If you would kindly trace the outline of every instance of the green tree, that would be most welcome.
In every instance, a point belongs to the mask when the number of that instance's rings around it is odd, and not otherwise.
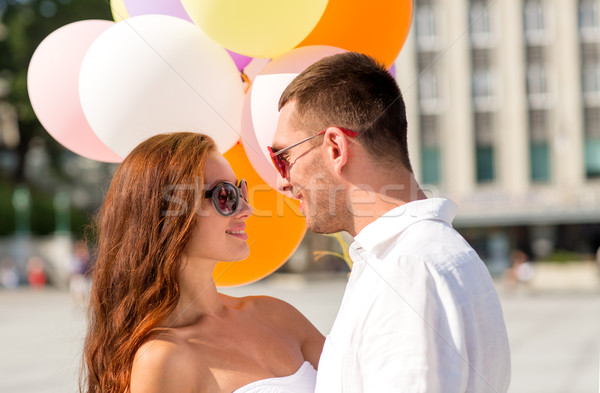
[[[34,114],[28,95],[26,82],[28,65],[35,50],[42,40],[56,29],[73,22],[89,19],[112,19],[109,1],[103,0],[0,0],[0,78],[8,87],[7,92],[4,96],[0,96],[0,102],[4,101],[16,108],[18,116],[19,142],[16,148],[17,163],[12,173],[6,174],[16,183],[28,182],[25,178],[25,158],[34,137],[43,139],[51,160],[51,164],[60,173],[58,157],[65,149],[52,139],[43,128]],[[7,150],[7,146],[0,146],[1,149]]]
[[[63,169],[64,159],[75,154],[68,151],[52,138],[44,129],[36,117],[29,100],[27,88],[27,71],[32,55],[42,40],[55,30],[69,23],[89,19],[99,19],[112,20],[109,0],[0,0],[0,104],[13,108],[17,112],[19,137],[17,146],[7,146],[0,138],[0,160],[7,158],[16,165],[0,165],[0,236],[9,235],[14,231],[14,213],[11,202],[11,197],[16,184],[26,183],[32,191],[32,201],[31,227],[34,234],[48,234],[54,230],[54,210],[52,202],[55,189],[76,182]],[[36,179],[28,179],[25,172],[27,154],[33,146],[42,146],[49,158],[48,166],[52,175],[51,179],[58,179],[52,187],[43,187],[35,183]],[[74,232],[80,235],[88,221],[89,213],[78,209],[71,209],[71,224]],[[3,125],[0,121],[0,136]],[[90,211],[96,206],[89,206]]]

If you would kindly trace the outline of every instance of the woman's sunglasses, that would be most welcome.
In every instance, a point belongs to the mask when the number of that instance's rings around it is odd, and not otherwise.
[[[236,213],[240,209],[242,204],[241,199],[248,203],[248,194],[247,183],[245,179],[241,179],[237,186],[227,181],[223,181],[216,184],[212,188],[205,192],[205,198],[211,198],[218,213],[223,216],[230,216]]]
[[[273,163],[278,172],[282,178],[285,178],[289,168],[289,164],[287,160],[281,155],[292,148],[305,142],[318,136],[325,134],[326,130],[325,130],[299,141],[291,145],[276,151],[275,152],[271,146],[266,147],[268,150]],[[359,132],[354,131],[343,128],[338,128],[349,137],[353,138],[358,136]]]

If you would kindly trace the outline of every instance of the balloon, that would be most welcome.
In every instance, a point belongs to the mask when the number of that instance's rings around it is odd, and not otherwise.
[[[93,130],[105,144],[120,155],[125,156],[142,141],[155,134],[173,131],[197,131],[212,136],[221,151],[226,151],[239,140],[243,94],[243,84],[237,68],[225,50],[207,37],[194,25],[178,18],[161,15],[142,15],[120,22],[103,33],[92,45],[85,56],[80,72],[80,94],[83,110]]]
[[[277,189],[278,174],[273,165],[268,155],[264,151],[256,136],[255,130],[252,121],[251,108],[252,86],[250,90],[246,95],[242,112],[242,142],[246,155],[255,171],[257,172],[261,179],[271,187]],[[275,106],[271,106],[271,115],[264,116],[271,119],[276,122],[279,115]],[[282,91],[288,83],[283,82],[281,88]],[[276,97],[276,92],[271,96]],[[297,74],[291,74],[292,78]],[[273,103],[272,98],[269,102]]]
[[[247,155],[253,167],[267,184],[276,189],[279,176],[272,162],[266,147],[271,145],[279,116],[278,105],[279,97],[292,80],[299,74],[296,73],[259,75],[255,78],[250,91],[246,96],[242,118],[242,142]]]
[[[142,15],[156,14],[159,15],[167,15],[177,17],[192,22],[191,18],[188,15],[179,0],[124,0],[124,3],[128,12],[131,17]]]
[[[112,15],[115,22],[119,22],[121,21],[130,18],[123,0],[111,0],[110,2]]]
[[[272,58],[280,55],[290,50],[304,39],[317,24],[327,4],[327,0],[258,0],[250,1],[228,0],[181,0],[188,14],[199,27],[211,38],[228,49],[247,56]]]
[[[63,26],[46,37],[37,48],[33,55],[28,69],[27,82],[28,92],[32,106],[40,122],[52,137],[68,149],[82,156],[99,161],[112,162],[119,162],[123,159],[111,150],[94,134],[85,117],[81,106],[78,87],[80,69],[85,53],[96,38],[103,32],[115,24],[111,21],[101,20],[85,20]]]
[[[264,278],[279,268],[288,259],[298,246],[303,238],[306,231],[306,223],[298,208],[298,202],[281,195],[264,183],[253,169],[248,160],[241,145],[237,144],[224,155],[231,165],[238,178],[243,178],[248,181],[250,203],[254,209],[254,214],[246,221],[250,254],[246,260],[235,262],[220,262],[212,273],[217,286],[234,286],[247,284]]]
[[[391,75],[395,78],[396,78],[396,69],[395,64],[393,64],[389,67],[388,71],[390,74]]]
[[[135,16],[155,14],[173,16],[191,22],[193,22],[185,10],[180,0],[120,0],[123,1],[128,13],[131,17]],[[238,70],[242,71],[247,64],[252,60],[252,57],[248,57],[228,50],[227,51],[232,58],[238,69]]]
[[[384,0],[368,2],[364,1],[329,0],[327,7],[318,23],[306,38],[297,47],[313,45],[329,45],[370,55],[386,64],[387,67],[391,66],[398,55],[407,37],[411,25],[413,0]]]
[[[233,60],[237,67],[239,71],[242,71],[250,62],[254,58],[246,56],[227,50],[227,51]]]
[[[299,73],[317,61],[325,57],[341,53],[347,52],[346,50],[335,47],[323,45],[315,45],[306,47],[296,48],[282,56],[275,59],[265,66],[259,74],[263,75],[281,73]]]
[[[250,91],[246,95],[242,117],[242,142],[247,155],[254,168],[263,180],[272,187],[276,188],[278,176],[267,151],[267,146],[271,145],[279,116],[278,105],[279,99],[282,93],[292,80],[307,67],[323,57],[345,52],[347,51],[338,48],[326,46],[313,46],[295,49],[267,64],[255,78]]]

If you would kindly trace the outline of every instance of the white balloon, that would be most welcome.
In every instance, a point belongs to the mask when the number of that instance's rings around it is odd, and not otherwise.
[[[279,117],[278,104],[281,95],[286,88],[298,74],[296,73],[285,73],[283,74],[259,75],[254,79],[251,100],[251,111],[252,119],[257,139],[262,152],[267,160],[271,161],[266,148],[271,145],[276,129]]]
[[[241,77],[232,59],[223,48],[211,40],[195,25],[179,18],[162,15],[144,15],[131,18],[115,24],[96,39],[86,54],[80,71],[79,88],[83,111],[92,129],[105,144],[123,157],[142,141],[154,135],[168,132],[187,131],[203,133],[213,137],[221,152],[225,152],[237,142],[240,136],[242,106],[244,93]]]

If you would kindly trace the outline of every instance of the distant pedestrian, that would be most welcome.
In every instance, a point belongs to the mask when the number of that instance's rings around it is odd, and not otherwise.
[[[519,249],[515,249],[510,255],[511,267],[505,271],[504,282],[507,290],[512,291],[529,284],[534,277],[535,272],[532,264],[529,260],[528,255],[523,251]]]
[[[28,281],[31,286],[35,288],[40,288],[45,286],[47,282],[47,278],[44,269],[45,262],[41,257],[37,256],[32,256],[27,263],[27,275]]]
[[[596,254],[596,261],[598,269],[599,275],[600,273],[600,247],[598,247]]]
[[[19,283],[19,276],[15,261],[11,258],[7,258],[0,261],[0,282],[2,286],[9,289],[13,289],[17,287]]]
[[[69,287],[72,300],[77,304],[85,305],[90,286],[89,272],[91,263],[90,252],[87,244],[82,241],[78,241],[74,247],[73,255],[71,263],[71,274]]]

